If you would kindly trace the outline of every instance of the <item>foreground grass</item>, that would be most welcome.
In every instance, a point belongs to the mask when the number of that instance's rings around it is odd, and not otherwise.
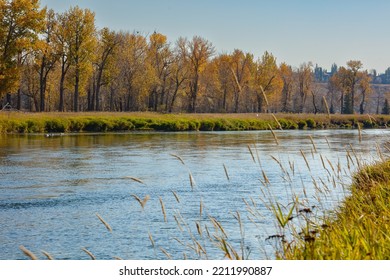
[[[282,129],[311,129],[334,128],[366,128],[387,127],[390,123],[390,116],[348,115],[300,114],[182,114],[134,113],[106,113],[102,112],[94,113],[34,113],[0,112],[0,133],[54,133],[77,132],[112,132],[142,130],[169,131],[230,131],[253,130]]]
[[[386,161],[375,165],[362,168],[354,177],[354,182],[351,189],[351,195],[345,199],[340,208],[335,211],[335,216],[325,219],[320,227],[320,231],[313,230],[314,227],[309,225],[303,229],[301,233],[297,234],[294,241],[284,245],[284,251],[281,258],[290,259],[319,259],[338,260],[342,259],[347,260],[362,260],[366,259],[379,260],[390,259],[390,161]]]

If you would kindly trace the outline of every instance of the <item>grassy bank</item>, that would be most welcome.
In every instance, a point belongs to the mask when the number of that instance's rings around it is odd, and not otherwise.
[[[284,245],[284,251],[281,257],[288,259],[322,259],[337,260],[341,259],[350,260],[362,260],[366,259],[379,260],[390,259],[390,161],[386,161],[375,165],[362,168],[354,177],[354,181],[351,190],[351,194],[334,213],[335,215],[325,219],[320,225],[314,226],[309,222],[295,238],[291,243]]]
[[[390,116],[348,115],[341,115],[287,114],[170,114],[144,113],[34,113],[0,112],[0,133],[54,133],[77,132],[112,132],[142,130],[169,131],[229,131],[252,130],[268,130],[270,126],[274,129],[312,129],[335,128],[368,128],[385,127],[390,125]]]

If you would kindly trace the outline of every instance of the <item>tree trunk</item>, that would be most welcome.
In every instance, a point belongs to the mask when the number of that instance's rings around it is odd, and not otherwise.
[[[93,83],[93,86],[95,94],[95,105],[96,111],[100,111],[100,92],[101,86],[102,70],[99,70],[97,79],[96,83],[97,84]]]
[[[360,105],[360,110],[359,110],[361,115],[363,115],[365,110],[365,91],[363,91],[362,94],[362,99]]]
[[[79,111],[79,85],[80,73],[78,68],[76,66],[75,80],[74,103],[73,109],[75,113]]]
[[[43,56],[39,74],[40,78],[40,111],[43,112],[45,111],[45,100],[46,82],[46,78],[44,72],[46,61],[45,63],[46,59],[45,56]]]
[[[20,87],[17,91],[17,110],[21,110],[22,106],[22,93]]]

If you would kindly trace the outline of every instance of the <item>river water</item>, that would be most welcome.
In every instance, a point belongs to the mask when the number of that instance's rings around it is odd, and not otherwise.
[[[279,204],[285,213],[293,201],[298,199],[296,211],[304,207],[320,212],[334,209],[348,192],[347,186],[351,181],[351,174],[360,164],[373,162],[386,154],[384,147],[390,136],[390,130],[364,130],[360,140],[358,130],[319,130],[315,131],[275,131],[277,139],[268,131],[246,132],[137,133],[101,134],[75,134],[47,137],[43,135],[0,135],[0,259],[25,259],[24,254],[18,249],[21,244],[43,259],[42,251],[48,251],[55,259],[90,259],[83,249],[87,249],[99,259],[111,259],[118,257],[125,259],[224,259],[224,254],[215,242],[216,237],[225,239],[239,254],[251,259],[273,259],[276,244],[269,237],[278,233],[275,217],[267,206]],[[108,230],[96,214],[103,218],[113,231]],[[142,207],[135,197],[142,199],[149,198]]]

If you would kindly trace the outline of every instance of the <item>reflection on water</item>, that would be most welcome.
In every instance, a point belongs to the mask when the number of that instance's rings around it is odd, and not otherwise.
[[[264,171],[270,183],[270,192],[274,199],[287,206],[293,195],[325,209],[333,208],[346,195],[343,185],[350,182],[348,166],[352,169],[356,168],[356,156],[369,163],[378,158],[377,149],[387,142],[390,134],[388,130],[364,130],[363,143],[359,143],[358,131],[349,130],[325,130],[321,131],[277,131],[279,146],[269,131],[251,132],[131,133],[125,134],[83,135],[77,134],[46,138],[42,135],[0,135],[0,241],[0,259],[18,259],[25,258],[18,248],[20,244],[39,254],[40,250],[48,251],[57,259],[85,259],[89,257],[80,249],[85,247],[101,259],[112,259],[115,255],[125,259],[166,259],[159,247],[165,248],[174,258],[181,259],[184,252],[188,258],[199,258],[191,248],[195,235],[206,251],[209,259],[221,259],[224,255],[209,242],[205,230],[214,231],[209,217],[217,218],[228,234],[230,242],[239,248],[242,241],[251,249],[249,257],[253,259],[272,257],[273,247],[264,240],[274,233],[274,220],[262,201],[265,195],[261,191]],[[321,184],[333,191],[318,201],[318,188]],[[234,215],[236,211],[240,212],[245,229],[243,238]],[[113,227],[113,233],[108,232],[97,218],[97,212]],[[133,198],[132,193],[141,198],[151,196],[144,208]],[[165,207],[166,222],[162,213],[160,198]],[[139,178],[145,185],[129,179],[128,176]],[[203,235],[198,234],[196,223],[202,227]],[[335,170],[339,177],[330,176],[331,169]],[[253,207],[262,218],[253,216]],[[171,154],[180,156],[184,165]],[[189,172],[193,177],[193,189],[189,177]],[[153,237],[154,247],[149,239],[149,234]],[[313,181],[321,182],[316,187]],[[249,204],[252,211],[246,210]]]

